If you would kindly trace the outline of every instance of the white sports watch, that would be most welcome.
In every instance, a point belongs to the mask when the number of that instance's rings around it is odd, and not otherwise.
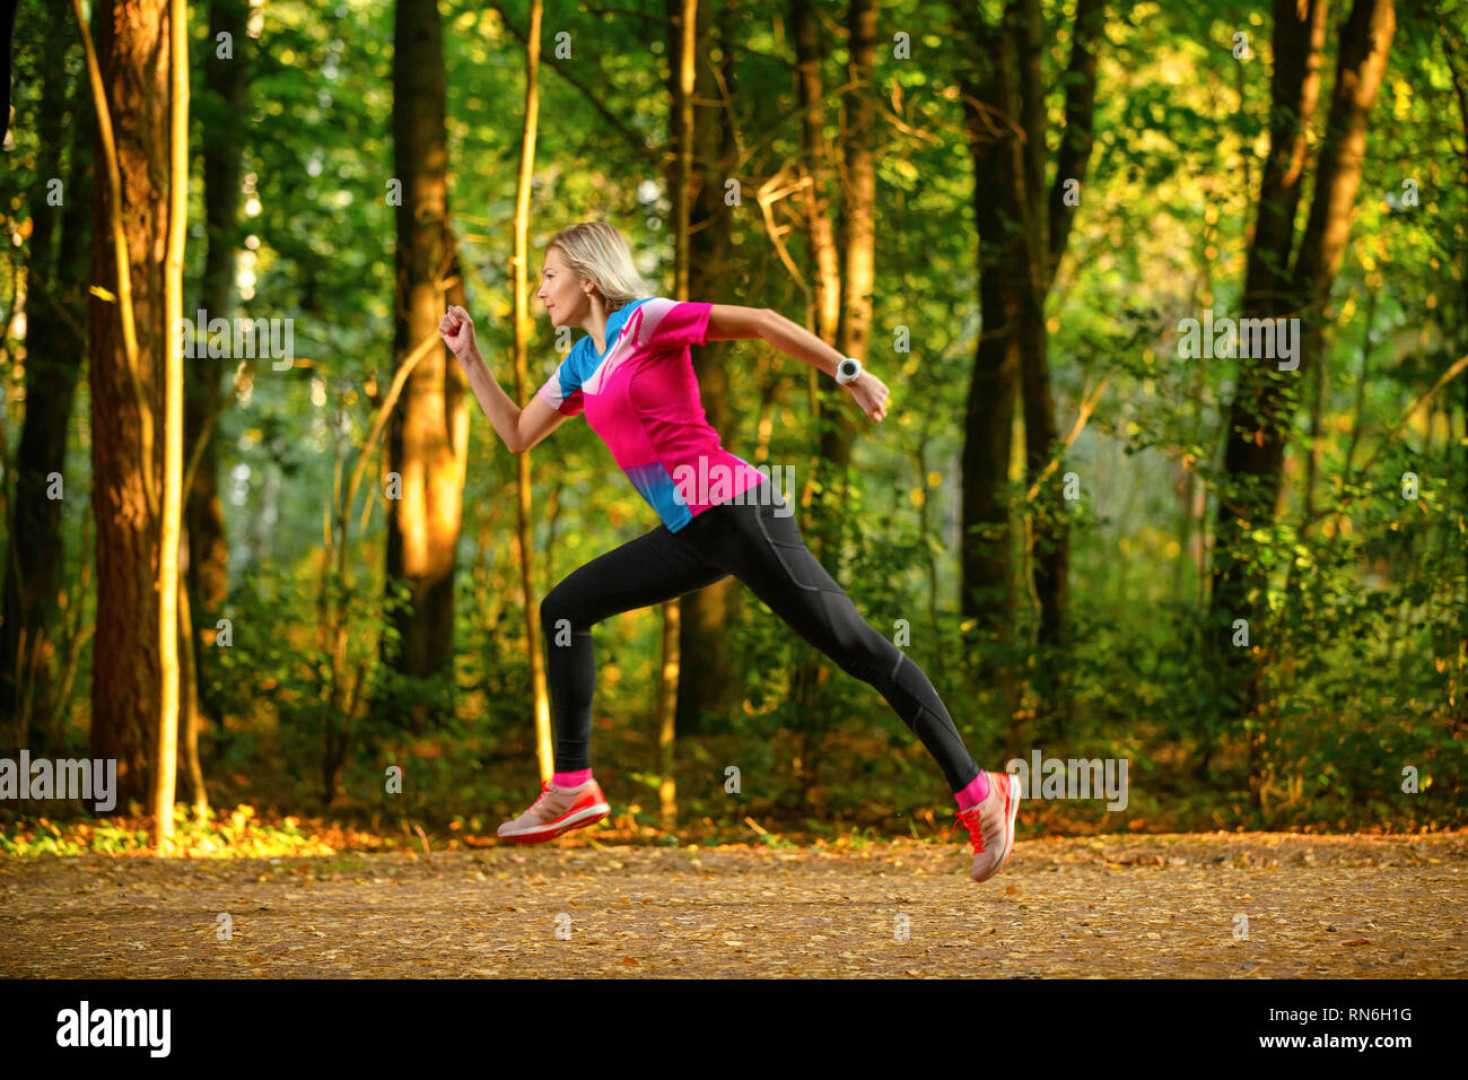
[[[846,385],[859,377],[863,369],[860,361],[853,357],[844,357],[838,362],[835,373],[835,381],[840,385]]]

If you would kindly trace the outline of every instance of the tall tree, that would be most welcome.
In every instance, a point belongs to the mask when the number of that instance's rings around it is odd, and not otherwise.
[[[689,225],[688,291],[690,297],[717,302],[747,303],[747,299],[729,295],[733,269],[730,258],[733,211],[725,204],[726,180],[731,176],[737,153],[731,107],[736,96],[734,8],[719,8],[716,25],[708,3],[699,6],[693,109],[692,200]],[[677,682],[676,726],[679,732],[698,733],[709,730],[705,717],[732,708],[739,687],[735,660],[727,646],[730,625],[737,620],[744,590],[733,576],[679,599],[679,678]],[[736,428],[739,420],[731,399],[728,365],[731,342],[710,342],[692,352],[705,412],[711,424],[728,438]],[[713,65],[710,44],[717,40],[722,54],[719,70]],[[673,142],[677,146],[681,109],[673,109]],[[731,101],[721,100],[726,91]]]
[[[513,228],[512,287],[512,330],[513,400],[518,403],[534,390],[528,379],[528,346],[531,328],[529,278],[529,228],[531,187],[533,178],[539,115],[539,77],[542,0],[532,0],[526,43],[526,79]],[[541,651],[542,631],[533,583],[534,555],[530,540],[532,491],[529,452],[516,455],[516,529],[518,560],[528,642],[537,757],[542,780],[549,780],[554,772],[554,754],[549,697]]]
[[[802,116],[803,165],[811,180],[804,199],[810,257],[817,277],[813,292],[815,332],[844,355],[867,361],[872,318],[875,271],[876,157],[876,6],[874,0],[851,0],[847,9],[847,73],[840,94],[845,117],[840,145],[834,151],[825,144],[825,94],[820,70],[825,58],[816,6],[806,0],[791,0],[790,18],[796,53],[798,102]],[[811,549],[839,578],[845,536],[852,516],[850,466],[857,423],[846,390],[812,369],[809,376],[810,399],[818,428],[817,445],[803,485],[801,503],[810,507],[805,529]],[[832,671],[813,648],[805,648],[792,680],[801,709],[813,715],[820,712],[819,700]],[[817,726],[811,723],[802,730],[802,744],[794,763],[797,780],[807,780]],[[840,154],[839,185],[834,159]],[[840,197],[833,197],[828,184],[834,185]]]
[[[820,24],[809,0],[791,0],[790,25],[796,57],[796,88],[801,117],[801,169],[806,182],[802,202],[810,260],[814,268],[813,283],[814,331],[825,343],[835,344],[840,321],[841,303],[841,274],[830,193],[834,168],[824,133],[826,104],[822,67],[826,56],[820,34]]]
[[[1021,360],[1019,332],[1025,256],[1019,197],[1023,185],[1012,132],[1019,109],[1014,87],[1012,43],[999,29],[962,4],[958,9],[977,64],[958,72],[969,151],[974,175],[973,204],[979,239],[977,253],[981,326],[968,391],[961,462],[960,612],[976,622],[975,640],[993,639],[1012,648],[1017,608],[1007,490]],[[1011,666],[1001,663],[1002,693],[1011,715],[1019,705]]]
[[[876,136],[876,89],[874,83],[877,19],[876,0],[851,0],[847,9],[848,69],[842,96],[846,119],[841,147],[843,159],[842,194],[835,252],[840,269],[840,304],[835,344],[842,354],[866,361],[872,320],[875,273]],[[846,390],[827,378],[819,380],[820,441],[812,503],[813,549],[839,572],[843,536],[849,523],[849,473],[852,448],[857,428]]]
[[[50,19],[47,23],[45,53],[54,60],[43,65],[38,131],[40,159],[30,203],[32,226],[29,251],[24,419],[14,464],[16,478],[0,605],[0,714],[16,719],[16,746],[29,745],[38,752],[59,745],[62,702],[56,700],[58,605],[63,566],[62,515],[67,437],[86,339],[82,331],[84,251],[90,225],[86,192],[90,184],[89,91],[84,73],[68,103],[66,74],[77,37],[68,19]],[[71,147],[63,181],[62,148]]]
[[[1329,13],[1329,0],[1309,0],[1301,6],[1289,0],[1276,0],[1273,5],[1270,134],[1269,149],[1260,182],[1254,228],[1247,255],[1242,312],[1246,318],[1281,318],[1291,308],[1290,266],[1295,246],[1297,212],[1307,176],[1307,133],[1319,100],[1324,41]],[[1220,500],[1210,608],[1219,623],[1203,645],[1223,696],[1213,700],[1233,712],[1242,707],[1249,690],[1230,688],[1249,679],[1247,671],[1227,672],[1224,667],[1233,657],[1225,650],[1232,634],[1233,613],[1260,584],[1248,560],[1234,557],[1237,548],[1221,525],[1233,519],[1237,509],[1227,498]],[[1249,468],[1247,461],[1263,448],[1250,439],[1246,443],[1230,444],[1225,453],[1225,469]],[[1210,719],[1204,730],[1197,770],[1204,775],[1213,752],[1218,724]],[[1237,392],[1230,416],[1230,429],[1244,414],[1244,395]],[[1243,378],[1260,377],[1247,360],[1241,368]],[[1266,467],[1262,454],[1256,467]]]
[[[975,71],[959,73],[975,179],[975,208],[980,238],[980,301],[983,323],[970,390],[963,456],[963,510],[962,609],[1002,642],[1009,642],[1015,610],[1007,498],[1015,384],[1022,388],[1026,483],[1038,496],[1030,506],[1033,579],[1039,610],[1037,645],[1060,654],[1036,674],[1044,738],[1064,736],[1071,708],[1063,657],[1069,641],[1069,531],[1063,506],[1056,494],[1064,445],[1059,438],[1051,382],[1045,307],[1057,269],[1065,253],[1094,141],[1093,126],[1098,44],[1106,15],[1105,0],[1078,0],[1071,32],[1072,49],[1064,74],[1064,123],[1052,179],[1048,157],[1047,89],[1044,77],[1044,21],[1039,0],[1008,0],[999,27],[987,22],[976,7],[957,5],[958,21],[981,59]],[[1011,673],[1003,673],[1011,712],[1017,704]]]
[[[690,187],[693,177],[695,128],[693,99],[700,38],[698,0],[667,0],[668,30],[670,41],[670,126],[675,150],[672,171],[675,260],[673,298],[685,301],[689,299],[690,272]],[[677,814],[674,764],[676,701],[680,679],[680,601],[676,599],[662,604],[662,658],[657,686],[657,707],[661,777],[659,789],[661,819],[665,828],[674,828]]]
[[[1271,528],[1278,517],[1283,461],[1297,397],[1293,384],[1323,360],[1327,302],[1349,232],[1364,154],[1366,122],[1380,86],[1395,28],[1394,0],[1355,0],[1341,32],[1335,81],[1305,229],[1290,266],[1304,160],[1303,125],[1318,92],[1318,67],[1324,0],[1298,8],[1293,0],[1277,0],[1275,7],[1275,72],[1272,79],[1270,156],[1262,182],[1255,234],[1246,272],[1244,317],[1276,318],[1295,313],[1302,325],[1297,368],[1282,372],[1274,359],[1242,358],[1226,433],[1223,480],[1218,508],[1207,655],[1233,715],[1250,721],[1250,786],[1255,805],[1260,805],[1269,731],[1259,720],[1262,670],[1269,657],[1268,641],[1262,641],[1267,575],[1251,537],[1255,530]],[[1250,647],[1235,647],[1237,619],[1250,623]]]
[[[149,762],[163,705],[157,584],[162,463],[154,449],[154,433],[162,407],[165,340],[162,254],[167,240],[169,159],[168,0],[139,0],[129,5],[98,5],[95,15],[96,49],[87,41],[89,74],[97,116],[96,161],[106,169],[107,182],[95,184],[90,335],[92,501],[96,527],[97,601],[92,693],[92,755],[118,760],[118,807],[142,800],[149,787]],[[72,0],[77,26],[86,35],[80,0]]]
[[[169,197],[167,238],[164,263],[164,382],[163,469],[157,585],[159,599],[158,632],[161,682],[152,789],[155,845],[161,852],[172,835],[176,788],[180,672],[179,563],[183,501],[183,370],[182,339],[177,331],[183,315],[183,270],[187,229],[189,164],[188,145],[188,109],[190,82],[188,64],[188,24],[186,0],[170,0],[168,15],[169,116],[168,137]]]
[[[238,222],[249,66],[245,0],[209,0],[209,43],[202,57],[205,91],[193,106],[201,121],[205,215],[208,240],[201,289],[201,305],[209,319],[231,317],[235,305],[235,258],[239,248]],[[228,552],[219,487],[218,427],[228,399],[222,391],[227,370],[205,353],[194,357],[186,367],[185,454],[187,461],[198,459],[188,491],[185,515],[187,534],[187,577],[194,629],[193,644],[203,644],[203,629],[213,627],[228,594]],[[209,650],[198,649],[200,676],[204,671]]]
[[[387,587],[406,581],[411,602],[391,616],[402,646],[394,664],[402,674],[419,677],[451,673],[454,635],[453,586],[462,509],[462,474],[453,434],[466,428],[451,412],[464,410],[463,393],[452,394],[449,385],[456,376],[441,345],[419,362],[392,417],[388,445],[388,468],[401,487],[388,498]],[[447,151],[442,27],[437,0],[398,0],[395,12],[393,75],[394,178],[401,183],[401,198],[396,210],[395,359],[400,361],[418,342],[435,335],[445,307],[445,284],[454,260],[447,216]]]
[[[1025,138],[1023,160],[1027,268],[1021,322],[1027,485],[1044,493],[1031,506],[1031,569],[1039,610],[1037,644],[1056,658],[1037,670],[1043,739],[1062,738],[1070,727],[1074,702],[1068,658],[1070,541],[1067,515],[1058,494],[1063,473],[1058,464],[1066,448],[1059,438],[1052,391],[1045,306],[1057,267],[1063,257],[1092,149],[1097,47],[1105,16],[1105,0],[1078,0],[1072,31],[1072,52],[1064,76],[1065,122],[1053,182],[1048,179],[1046,92],[1043,79],[1044,23],[1038,0],[1011,5],[1017,22],[1013,32],[1020,51],[1020,87]]]

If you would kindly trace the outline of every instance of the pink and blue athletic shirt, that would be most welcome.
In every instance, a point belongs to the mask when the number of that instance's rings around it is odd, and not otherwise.
[[[629,301],[608,316],[605,334],[608,350],[598,356],[591,335],[581,337],[536,394],[567,417],[585,411],[587,422],[608,447],[618,465],[671,532],[678,532],[699,514],[750,489],[766,478],[758,470],[721,447],[719,435],[705,416],[689,346],[705,344],[711,304],[654,297]]]

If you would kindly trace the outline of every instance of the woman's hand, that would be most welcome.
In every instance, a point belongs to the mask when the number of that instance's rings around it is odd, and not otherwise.
[[[864,369],[857,379],[845,384],[845,388],[851,395],[866,414],[875,422],[879,422],[886,416],[886,404],[889,393],[888,388],[875,376]]]
[[[465,309],[456,305],[450,305],[440,321],[439,332],[446,345],[462,363],[467,365],[479,357],[472,319]]]

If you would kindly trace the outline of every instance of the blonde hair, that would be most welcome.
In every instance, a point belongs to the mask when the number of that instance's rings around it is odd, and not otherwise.
[[[594,284],[601,294],[609,311],[615,311],[628,301],[653,294],[652,289],[636,270],[628,244],[617,229],[606,221],[583,222],[562,230],[553,237],[547,246],[547,253],[552,248],[559,248],[568,264],[575,273]]]

